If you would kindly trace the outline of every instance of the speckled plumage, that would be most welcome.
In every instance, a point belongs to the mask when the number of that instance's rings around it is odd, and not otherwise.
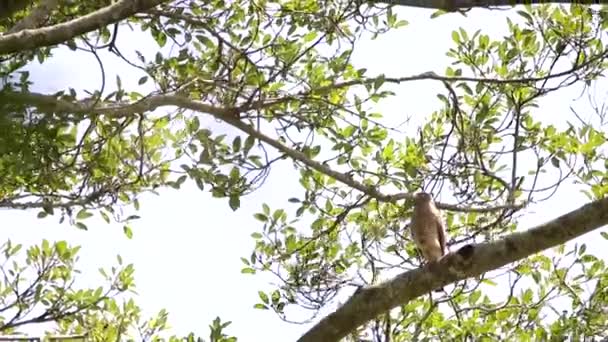
[[[446,254],[446,236],[444,224],[440,212],[435,206],[433,199],[428,193],[421,192],[415,195],[415,205],[410,226],[412,238],[419,250],[423,258],[428,262],[436,262]]]

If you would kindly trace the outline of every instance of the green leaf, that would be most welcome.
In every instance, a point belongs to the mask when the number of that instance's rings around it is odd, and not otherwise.
[[[311,31],[304,35],[303,40],[306,43],[313,41],[317,37],[318,33],[319,32],[313,31]]]
[[[456,44],[460,43],[460,37],[458,31],[454,31],[456,30],[452,31],[452,39]]]
[[[79,211],[76,216],[77,219],[82,220],[90,217],[94,215],[93,214],[89,212],[85,209],[83,209]]]
[[[238,195],[231,195],[229,198],[229,205],[232,210],[235,211],[240,208],[240,196]]]
[[[131,227],[127,225],[124,225],[123,227],[123,231],[126,237],[130,239],[133,237],[133,233]]]
[[[526,19],[527,22],[532,23],[534,22],[533,18],[527,13],[524,11],[520,11],[522,10],[516,12],[521,16]]]
[[[475,290],[468,296],[468,300],[469,304],[473,306],[474,305],[477,303],[482,294],[480,290]]]
[[[102,218],[106,223],[110,223],[110,219],[108,215],[104,211],[100,211],[100,215]]]
[[[497,283],[490,279],[484,278],[482,281],[482,283],[493,286],[497,286]]]
[[[232,147],[233,151],[236,153],[240,151],[241,147],[241,138],[242,137],[238,136],[233,140]]]
[[[249,267],[246,267],[241,270],[242,275],[243,274],[254,274],[256,273],[254,269]]]
[[[280,218],[284,217],[285,213],[286,212],[282,209],[276,209],[272,216],[274,221],[278,221]]]
[[[259,298],[261,299],[263,303],[268,304],[269,304],[269,299],[266,293],[262,291],[258,291]]]
[[[409,22],[406,20],[400,20],[396,23],[395,23],[393,27],[396,28],[403,27],[409,25]]]
[[[256,219],[262,222],[267,222],[268,220],[268,216],[265,215],[261,213],[255,213],[254,216]]]
[[[78,228],[86,231],[87,229],[88,231],[88,228],[84,223],[80,222],[76,222],[75,225]]]
[[[449,13],[443,10],[438,10],[434,12],[433,12],[430,17],[432,19],[436,18],[440,16]]]
[[[253,146],[255,142],[255,138],[252,136],[248,136],[245,141],[244,151],[249,152],[250,150]]]
[[[57,243],[56,241],[55,247],[57,252],[60,256],[65,254],[68,250],[66,241],[58,241]]]
[[[524,304],[528,304],[532,302],[533,297],[533,293],[531,289],[526,289],[522,297],[522,301]]]
[[[240,172],[239,168],[235,167],[233,167],[230,172],[230,176],[229,174],[230,179],[237,181],[240,177]]]

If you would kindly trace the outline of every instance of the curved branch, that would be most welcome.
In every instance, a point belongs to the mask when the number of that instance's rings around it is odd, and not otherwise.
[[[395,203],[400,200],[413,200],[413,193],[384,194],[375,187],[366,185],[353,179],[348,175],[334,170],[326,165],[309,158],[303,153],[287,146],[275,139],[271,138],[245,123],[232,117],[227,118],[215,116],[219,119],[239,129],[245,133],[258,139],[272,146],[283,153],[317,171],[333,178],[344,184],[360,191],[370,197],[374,198],[379,201]],[[507,209],[521,209],[526,204],[509,205],[489,207],[467,207],[435,202],[436,206],[441,209],[453,211],[468,212],[477,212],[481,213],[497,211]]]
[[[493,242],[464,246],[459,250],[447,255],[437,263],[403,273],[390,280],[378,285],[358,289],[345,304],[319,322],[301,337],[298,342],[322,341],[327,342],[338,341],[352,331],[366,322],[393,308],[406,303],[435,289],[466,278],[473,277],[525,258],[531,255],[567,242],[577,237],[608,224],[608,197],[584,205],[580,208],[526,231],[513,233]]]
[[[124,104],[103,105],[92,109],[96,113],[121,117],[154,110],[164,106],[175,106],[209,114],[222,121],[261,141],[266,143],[295,160],[299,161],[311,168],[335,179],[342,183],[360,191],[368,196],[384,202],[396,202],[400,200],[413,200],[413,193],[384,194],[375,187],[366,185],[353,179],[349,175],[333,170],[328,166],[309,158],[303,153],[287,146],[281,142],[268,136],[257,130],[252,126],[238,119],[240,109],[220,107],[215,106],[174,94],[150,96],[134,103]],[[91,112],[90,101],[73,102],[58,99],[54,96],[35,93],[6,92],[0,95],[0,99],[4,98],[6,102],[10,101],[33,106],[46,111],[87,114]],[[468,207],[436,202],[438,208],[452,211],[484,213],[509,209],[519,209],[525,206],[525,203],[519,204],[488,207]]]
[[[167,1],[168,0],[121,0],[109,6],[67,22],[47,27],[36,29],[27,29],[11,34],[0,36],[0,54],[5,54],[47,46],[55,45],[64,42],[77,36],[125,19],[139,12],[144,11]]]

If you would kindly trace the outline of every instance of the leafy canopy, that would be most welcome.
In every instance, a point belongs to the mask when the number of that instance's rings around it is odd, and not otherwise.
[[[178,189],[189,180],[238,211],[241,196],[254,196],[274,165],[288,162],[298,174],[301,193],[285,195],[286,207],[272,208],[266,203],[253,215],[258,227],[252,235],[252,251],[243,256],[242,274],[274,273],[278,286],[260,293],[256,308],[274,311],[288,321],[290,306],[310,311],[312,317],[351,287],[372,284],[420,265],[405,226],[411,212],[411,195],[420,189],[434,193],[444,211],[452,245],[492,240],[516,230],[524,203],[530,205],[563,195],[562,184],[573,184],[591,200],[603,198],[608,191],[605,116],[600,109],[588,120],[574,112],[552,121],[540,103],[565,88],[578,86],[587,92],[605,72],[607,51],[600,34],[608,27],[605,12],[579,5],[518,7],[506,22],[507,37],[498,39],[456,27],[447,55],[451,61],[444,74],[372,75],[351,61],[360,41],[408,25],[391,6],[348,1],[175,1],[147,7],[114,25],[100,27],[56,45],[41,43],[34,49],[14,51],[0,39],[1,60],[0,73],[5,81],[1,94],[0,142],[0,207],[37,210],[40,218],[56,215],[83,230],[92,215],[121,222],[129,239],[140,194],[167,186]],[[605,261],[590,254],[583,243],[535,255],[487,275],[455,284],[438,296],[418,298],[352,332],[351,340],[389,335],[391,341],[427,340],[439,335],[448,339],[508,337],[522,341],[605,336],[608,293]],[[21,246],[5,243],[1,299],[13,313],[0,315],[0,332],[11,333],[23,325],[53,321],[61,333],[87,333],[101,342],[137,333],[155,339],[166,324],[167,312],[145,322],[133,300],[120,298],[133,287],[133,267],[121,265],[103,274],[108,286],[80,291],[71,286],[77,247],[46,242],[29,248],[24,262],[12,264]],[[106,78],[98,89],[57,89],[55,94],[30,93],[31,81],[25,67],[35,61],[46,63],[57,47],[90,52],[104,66],[98,53],[106,48],[142,74],[138,85],[153,84],[155,90],[149,93],[124,88],[120,76],[115,79],[115,90],[108,92]],[[389,114],[376,111],[378,104],[395,95],[392,85],[432,79],[438,85],[436,109],[419,120],[420,126],[406,131],[386,124]],[[44,26],[64,23],[102,8],[102,1],[55,3]],[[152,36],[160,49],[153,57],[137,51],[122,52],[115,44],[130,27]],[[38,7],[20,10],[0,20],[1,31],[7,33],[33,15]],[[211,326],[211,341],[235,341],[221,331],[229,324],[217,320]],[[221,134],[205,127],[214,119],[235,130]],[[26,273],[35,285],[15,292]]]

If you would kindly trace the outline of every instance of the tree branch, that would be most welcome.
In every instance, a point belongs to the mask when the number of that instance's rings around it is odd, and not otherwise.
[[[466,278],[473,277],[527,257],[531,255],[567,242],[577,237],[608,224],[608,197],[584,205],[578,209],[529,230],[508,235],[497,241],[464,246],[458,251],[448,254],[436,264],[429,264],[424,267],[405,272],[388,281],[374,286],[358,289],[345,304],[319,322],[301,337],[297,342],[313,342],[320,341],[329,342],[338,341],[352,331],[366,322],[393,308],[406,303],[435,289]]]
[[[295,160],[299,161],[311,168],[335,179],[346,185],[358,190],[367,195],[380,201],[393,203],[402,200],[413,200],[413,193],[400,193],[388,195],[381,192],[375,187],[366,185],[357,181],[348,175],[334,170],[326,165],[309,158],[303,153],[287,146],[279,141],[268,136],[257,130],[253,127],[239,120],[232,118],[224,118],[215,116],[245,133],[266,143]],[[488,207],[467,207],[435,202],[436,206],[441,209],[464,212],[490,212],[508,209],[517,209],[522,208],[524,204],[500,206]]]
[[[139,12],[144,11],[162,3],[168,0],[121,0],[111,5],[64,23],[32,30],[27,29],[0,37],[0,54],[4,54],[59,44],[80,35],[119,21],[129,17]]]
[[[294,95],[288,95],[273,99],[267,99],[244,105],[240,110],[258,110],[285,103],[302,99],[313,94],[323,94],[332,90],[361,85],[367,85],[374,84],[379,81],[385,83],[400,84],[408,82],[424,80],[434,80],[446,83],[457,82],[474,82],[490,84],[531,84],[535,82],[545,82],[552,79],[568,76],[589,66],[603,59],[608,57],[608,51],[593,56],[582,63],[576,63],[569,69],[539,77],[532,77],[505,79],[497,78],[486,78],[462,76],[447,76],[439,75],[432,71],[422,73],[415,75],[399,77],[387,77],[383,74],[378,76],[352,80],[333,84],[315,89],[306,90]]]
[[[5,102],[19,103],[36,107],[43,111],[90,114],[91,112],[118,117],[123,117],[154,110],[164,106],[175,106],[209,114],[218,119],[271,146],[295,160],[299,161],[311,168],[335,179],[346,185],[358,190],[367,195],[380,201],[393,203],[402,200],[412,200],[414,195],[410,193],[384,194],[375,187],[366,185],[353,179],[348,175],[334,170],[326,165],[309,158],[303,153],[287,146],[281,142],[264,134],[248,124],[238,119],[240,108],[228,108],[215,106],[174,94],[170,94],[150,96],[134,103],[103,105],[92,109],[88,100],[77,102],[66,101],[59,99],[55,96],[36,93],[10,92],[5,91],[0,97]],[[521,209],[526,203],[488,207],[473,207],[453,205],[440,202],[436,202],[436,206],[441,209],[453,211],[486,213],[508,209]]]

